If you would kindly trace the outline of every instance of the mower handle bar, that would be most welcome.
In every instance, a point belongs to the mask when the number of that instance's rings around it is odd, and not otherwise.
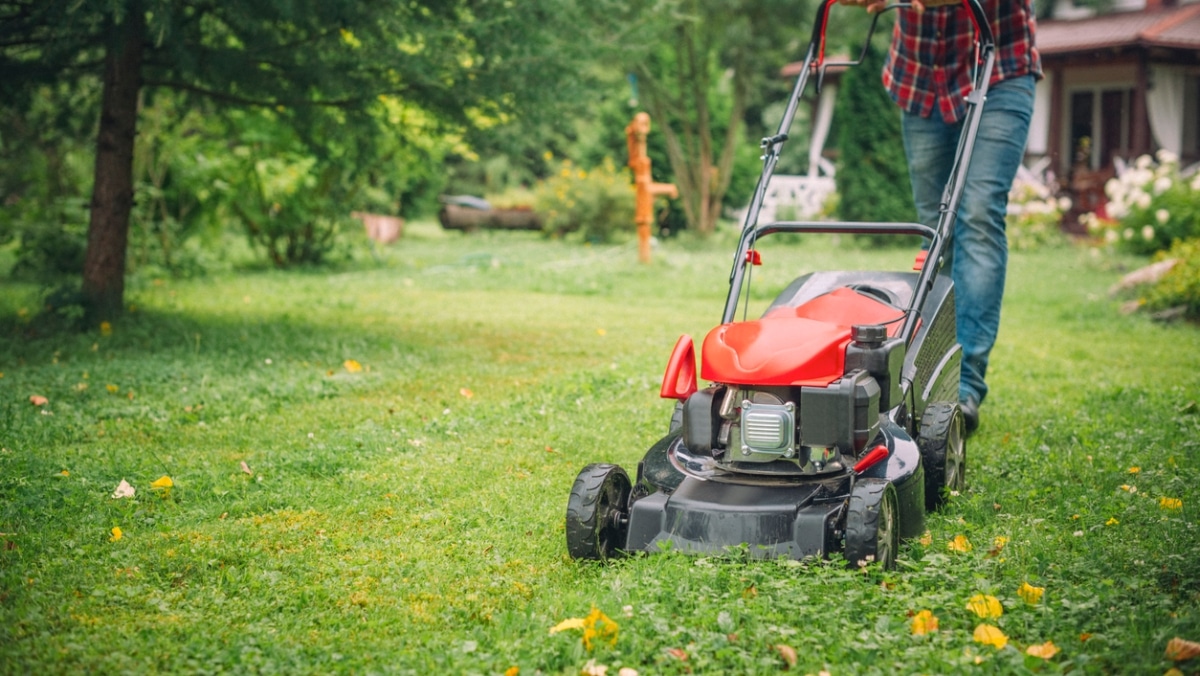
[[[902,235],[919,236],[932,241],[937,233],[935,229],[919,223],[887,222],[810,221],[778,221],[759,225],[752,229],[748,229],[742,234],[739,248],[748,251],[750,242],[761,236],[779,233],[853,234],[854,235]]]

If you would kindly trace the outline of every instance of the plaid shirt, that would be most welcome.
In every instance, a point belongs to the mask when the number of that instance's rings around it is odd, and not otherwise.
[[[883,73],[883,82],[893,99],[907,112],[929,118],[936,108],[947,123],[955,123],[966,114],[966,99],[972,87],[972,67],[974,59],[974,26],[968,9],[959,4],[928,8],[922,15],[911,9],[901,9],[894,27],[892,44]],[[991,84],[1014,77],[1031,74],[1042,77],[1040,59],[1035,45],[1036,21],[1030,0],[982,0],[984,11],[990,18],[996,45],[996,59]]]

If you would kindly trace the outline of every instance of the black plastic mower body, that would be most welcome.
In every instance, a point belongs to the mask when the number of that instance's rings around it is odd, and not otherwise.
[[[630,499],[624,551],[658,552],[664,549],[716,553],[745,545],[753,557],[824,557],[843,550],[846,512],[855,482],[877,480],[894,485],[897,499],[898,534],[901,539],[919,535],[925,529],[926,483],[915,423],[932,401],[955,401],[959,376],[960,352],[956,342],[952,285],[943,278],[925,298],[925,322],[918,329],[911,345],[889,340],[876,347],[848,345],[845,368],[852,377],[840,379],[829,387],[795,387],[782,394],[798,402],[800,440],[814,443],[887,448],[886,459],[857,474],[849,471],[807,476],[744,474],[733,471],[705,474],[703,466],[690,473],[688,463],[710,456],[720,432],[713,388],[697,391],[683,403],[678,427],[653,445],[639,464]],[[911,299],[916,273],[816,272],[796,279],[766,310],[799,306],[839,289],[848,288],[901,308]]]
[[[682,447],[681,435],[670,434],[653,447],[639,465],[634,494],[645,493],[631,504],[625,551],[657,552],[667,549],[698,553],[726,553],[744,545],[751,556],[766,558],[791,558],[824,557],[843,550],[846,513],[853,481],[875,479],[887,481],[897,488],[900,539],[922,534],[925,520],[925,481],[917,444],[901,429],[891,424],[881,427],[882,440],[889,448],[888,460],[870,468],[856,479],[848,475],[783,482],[740,483],[706,480],[682,474],[671,464],[670,455]]]

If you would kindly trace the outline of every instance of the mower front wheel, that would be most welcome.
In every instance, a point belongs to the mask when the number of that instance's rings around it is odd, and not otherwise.
[[[571,489],[566,515],[566,535],[568,552],[572,558],[602,560],[615,556],[625,544],[628,527],[628,504],[631,491],[631,482],[626,473],[619,465],[596,463],[587,466],[580,472]]]
[[[850,496],[846,520],[845,543],[845,557],[850,566],[857,567],[873,562],[879,562],[885,570],[894,568],[899,541],[897,494],[892,482],[876,479],[861,479],[855,485]]]

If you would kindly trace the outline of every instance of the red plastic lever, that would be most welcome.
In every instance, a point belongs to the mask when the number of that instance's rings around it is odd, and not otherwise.
[[[917,255],[914,262],[913,270],[918,271],[922,270],[926,262],[928,255],[928,250],[920,250]]]
[[[882,445],[877,445],[860,460],[855,464],[852,471],[856,474],[860,474],[888,456],[888,449]]]

